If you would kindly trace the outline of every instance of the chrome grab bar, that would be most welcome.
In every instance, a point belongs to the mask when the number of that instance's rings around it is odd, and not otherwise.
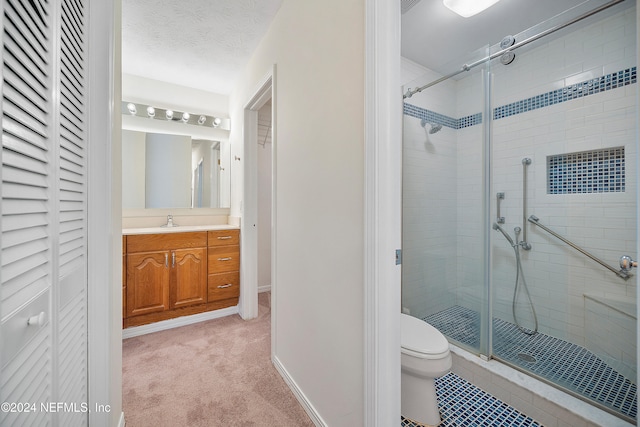
[[[628,273],[625,269],[616,270],[616,269],[585,250],[581,248],[572,242],[553,231],[539,222],[539,218],[532,214],[528,219],[529,222],[536,225],[542,229],[565,243],[576,250],[580,252],[589,258],[611,271],[619,277],[627,281],[632,275]]]
[[[522,158],[523,172],[523,201],[522,205],[523,209],[522,220],[523,220],[522,225],[523,230],[522,231],[522,241],[518,242],[524,250],[531,250],[531,245],[527,239],[527,226],[526,222],[527,208],[527,167],[532,162],[530,158]]]
[[[497,224],[504,224],[505,222],[505,217],[501,215],[500,203],[505,197],[505,193],[503,192],[500,192],[496,193],[496,220]]]

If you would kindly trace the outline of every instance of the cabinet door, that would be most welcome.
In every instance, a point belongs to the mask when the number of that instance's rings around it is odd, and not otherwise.
[[[164,311],[169,309],[169,283],[170,277],[169,260],[170,254],[168,251],[137,253],[127,255],[127,317]]]
[[[189,249],[177,249],[172,251],[172,258],[171,263],[172,269],[171,304],[171,309],[198,304],[207,303],[207,255],[206,248],[191,248]]]

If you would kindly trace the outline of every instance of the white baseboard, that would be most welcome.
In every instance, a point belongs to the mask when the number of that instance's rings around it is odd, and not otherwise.
[[[276,356],[272,356],[272,361],[275,367],[289,387],[298,401],[309,416],[313,423],[318,427],[327,427],[327,425],[307,398],[292,378]]]
[[[234,306],[226,308],[177,318],[156,322],[151,324],[127,328],[122,331],[122,338],[124,339],[161,331],[175,328],[214,319],[224,317],[235,314],[238,314],[238,306]]]
[[[262,285],[258,286],[258,293],[267,292],[271,291],[271,285]]]

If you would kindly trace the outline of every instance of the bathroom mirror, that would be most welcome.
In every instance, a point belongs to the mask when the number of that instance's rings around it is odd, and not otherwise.
[[[122,209],[210,208],[223,208],[229,206],[229,151],[223,142],[219,141],[193,138],[189,135],[178,135],[128,130],[122,130]]]

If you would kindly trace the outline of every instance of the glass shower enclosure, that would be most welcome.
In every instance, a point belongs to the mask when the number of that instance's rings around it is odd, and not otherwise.
[[[520,47],[507,55],[499,53],[512,44],[544,32],[585,13],[577,8],[515,35],[514,39],[486,46],[460,60],[453,71],[463,64],[473,64],[473,68],[446,79],[427,69],[404,87],[403,174],[403,258],[402,291],[403,311],[434,325],[459,347],[515,367],[633,423],[637,419],[636,308],[637,269],[630,267],[637,256],[637,141],[638,135],[636,13],[634,4],[614,7]]]

